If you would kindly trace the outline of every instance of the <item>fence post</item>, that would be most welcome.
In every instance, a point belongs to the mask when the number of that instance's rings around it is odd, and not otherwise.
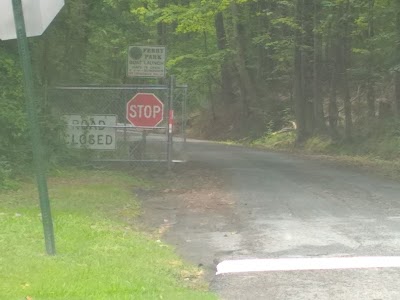
[[[183,120],[182,124],[183,130],[183,138],[184,144],[186,144],[187,136],[186,138],[186,133],[187,117],[188,119],[187,112],[187,91],[188,87],[186,84],[184,87],[184,91],[183,108]]]
[[[145,160],[146,158],[147,139],[147,129],[143,129],[142,132],[141,150],[141,160]]]
[[[171,75],[170,80],[170,93],[168,99],[168,134],[167,155],[167,162],[168,170],[171,170],[172,166],[172,162],[173,142],[173,130],[174,112],[173,108],[174,96],[174,89],[175,79],[174,75]]]

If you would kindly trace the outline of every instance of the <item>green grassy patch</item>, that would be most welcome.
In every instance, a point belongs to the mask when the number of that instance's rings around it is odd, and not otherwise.
[[[215,299],[214,295],[207,293],[200,279],[201,271],[196,268],[183,264],[170,247],[142,233],[138,232],[126,224],[139,214],[139,207],[133,196],[132,189],[137,185],[149,187],[149,183],[126,174],[115,172],[85,171],[71,170],[50,176],[49,185],[56,237],[57,256],[51,257],[45,255],[42,228],[36,191],[32,183],[23,183],[18,191],[0,191],[0,299],[64,299]]]
[[[250,145],[255,146],[263,147],[271,149],[280,149],[278,150],[286,149],[290,149],[294,147],[296,136],[294,132],[286,132],[284,133],[274,133],[266,135],[263,137],[258,139],[251,142]]]

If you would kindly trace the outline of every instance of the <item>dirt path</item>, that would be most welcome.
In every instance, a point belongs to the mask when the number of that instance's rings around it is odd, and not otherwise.
[[[155,174],[152,179],[156,181],[161,188],[148,190],[135,190],[142,204],[143,213],[140,218],[140,222],[148,229],[157,231],[165,242],[176,247],[178,253],[188,261],[204,269],[207,279],[211,279],[215,272],[215,267],[219,257],[236,250],[236,242],[235,236],[238,230],[239,219],[234,209],[235,204],[231,196],[227,191],[224,175],[220,171],[194,163],[189,163],[182,165],[178,165],[170,174]]]

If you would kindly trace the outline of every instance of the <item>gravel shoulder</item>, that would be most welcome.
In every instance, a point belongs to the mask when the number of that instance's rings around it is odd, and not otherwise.
[[[238,216],[235,210],[235,202],[228,190],[225,176],[218,170],[200,163],[190,162],[184,164],[177,165],[171,173],[153,175],[152,180],[158,183],[156,189],[152,188],[148,190],[134,190],[141,202],[143,212],[139,220],[143,226],[157,235],[164,241],[176,248],[177,252],[186,260],[198,266],[204,273],[208,282],[214,277],[216,264],[220,256],[233,251],[235,240],[235,235],[238,230]]]

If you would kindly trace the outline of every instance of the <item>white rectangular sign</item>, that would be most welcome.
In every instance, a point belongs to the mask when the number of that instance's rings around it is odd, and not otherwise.
[[[27,37],[41,35],[64,5],[64,0],[22,0],[22,4],[25,22],[26,31]],[[16,34],[12,4],[12,0],[0,0],[0,39],[3,40],[16,39]]]
[[[114,150],[116,147],[116,132],[117,116],[113,115],[91,115],[87,116],[75,115],[64,115],[63,117],[67,125],[65,137],[67,145],[72,148],[79,148],[99,150]]]
[[[165,77],[166,48],[163,46],[130,46],[128,50],[128,56],[127,77],[150,77],[161,78]]]

